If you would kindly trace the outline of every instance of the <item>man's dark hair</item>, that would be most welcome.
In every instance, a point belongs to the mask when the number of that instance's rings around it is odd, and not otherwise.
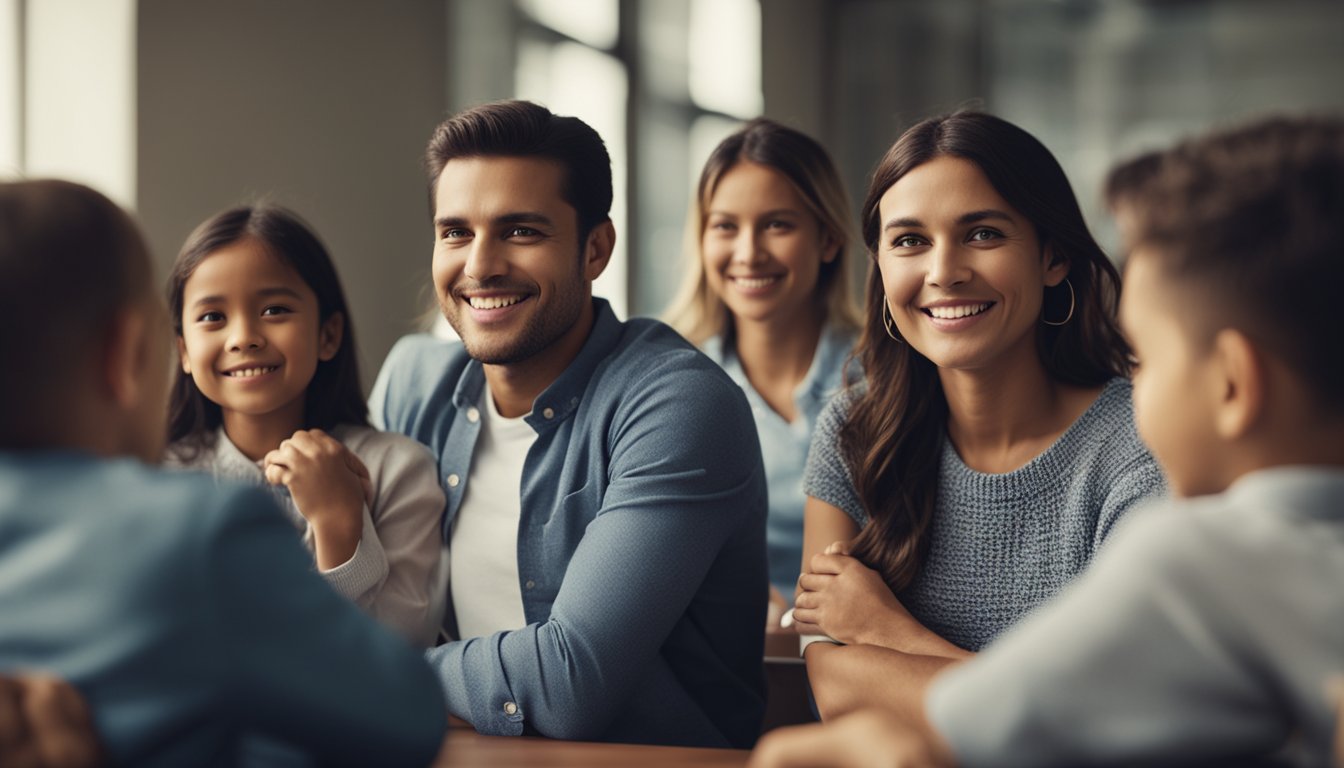
[[[151,295],[151,266],[147,246],[130,216],[103,195],[87,187],[65,181],[41,180],[0,184],[0,355],[6,374],[0,377],[0,450],[30,447],[43,444],[54,399],[69,393],[63,383],[84,374],[89,360],[107,339],[114,314]]]
[[[578,118],[558,116],[543,107],[528,101],[512,100],[487,103],[454,115],[436,128],[426,148],[425,164],[428,175],[431,218],[436,208],[436,186],[444,167],[450,160],[474,157],[532,157],[558,162],[563,168],[562,196],[577,212],[579,234],[581,242],[596,225],[608,219],[613,196],[610,159],[603,141],[592,128]]]
[[[1132,245],[1159,260],[1166,274],[1218,321],[1210,333],[1221,327],[1237,328],[1290,366],[1328,403],[1341,403],[1344,382],[1344,322],[1340,321],[1338,292],[1344,284],[1344,242],[1339,235],[1344,216],[1344,121],[1337,118],[1294,118],[1276,117],[1196,138],[1162,154],[1144,173],[1134,175],[1138,188],[1128,191],[1113,177],[1107,189],[1124,197],[1133,214]]]

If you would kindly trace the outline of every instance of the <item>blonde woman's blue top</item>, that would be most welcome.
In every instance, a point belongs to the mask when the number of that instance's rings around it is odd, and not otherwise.
[[[794,392],[795,420],[787,421],[764,400],[749,381],[734,348],[723,336],[712,337],[703,344],[704,353],[721,365],[731,378],[741,386],[751,407],[760,440],[768,487],[767,549],[771,583],[788,602],[792,603],[796,581],[800,572],[803,542],[803,509],[806,496],[803,489],[803,476],[814,427],[824,407],[845,385],[847,379],[857,379],[858,363],[845,364],[857,339],[857,330],[829,324],[823,328],[810,368]]]

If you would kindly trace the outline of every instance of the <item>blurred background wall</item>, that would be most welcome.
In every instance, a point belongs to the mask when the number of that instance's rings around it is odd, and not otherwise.
[[[164,269],[193,225],[226,206],[263,197],[295,208],[314,225],[337,259],[363,347],[366,387],[394,338],[417,326],[430,306],[428,287],[431,238],[420,155],[431,129],[452,111],[487,100],[524,96],[590,122],[607,140],[616,173],[618,253],[597,287],[623,315],[656,314],[664,308],[682,273],[681,237],[691,187],[710,148],[745,119],[763,113],[813,134],[830,148],[857,204],[871,167],[902,129],[924,117],[967,105],[990,110],[1025,127],[1057,153],[1103,245],[1114,247],[1114,234],[1099,205],[1097,187],[1112,161],[1218,123],[1270,111],[1344,111],[1344,4],[1336,0],[489,0],[0,0],[0,176],[64,176],[91,184],[136,212]]]

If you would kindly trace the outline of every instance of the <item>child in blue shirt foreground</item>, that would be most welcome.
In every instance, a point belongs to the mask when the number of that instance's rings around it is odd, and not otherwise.
[[[1344,331],[1335,294],[1344,279],[1337,224],[1344,219],[1344,120],[1274,119],[1198,139],[1120,170],[1111,197],[1131,245],[1120,318],[1137,356],[1133,398],[1137,425],[1180,498],[1137,511],[1079,580],[976,658],[937,677],[925,700],[922,722],[908,723],[872,711],[764,739],[752,766],[819,766],[884,765],[1054,765],[1182,763],[1268,755],[1291,764],[1320,765],[1329,762],[1338,718],[1327,687],[1344,669],[1344,607],[1336,586],[1344,582],[1344,439]]]
[[[148,467],[163,451],[171,337],[163,304],[153,293],[148,251],[129,216],[89,188],[63,182],[0,183],[0,356],[10,374],[0,378],[0,410],[0,662],[0,673],[41,672],[69,681],[86,701],[109,763],[142,766],[233,764],[253,735],[287,744],[326,764],[426,765],[437,752],[446,722],[442,693],[420,652],[382,628],[324,585],[268,493]]]

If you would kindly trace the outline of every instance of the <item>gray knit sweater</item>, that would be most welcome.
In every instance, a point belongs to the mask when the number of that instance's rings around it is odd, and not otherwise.
[[[1101,395],[1053,445],[1019,469],[1003,474],[984,474],[967,467],[948,440],[943,441],[936,510],[929,554],[913,584],[898,597],[913,616],[935,633],[968,650],[978,651],[1030,610],[1049,598],[1085,568],[1118,519],[1138,501],[1165,492],[1163,474],[1134,431],[1130,382],[1116,378],[1106,385]],[[804,493],[843,510],[861,526],[868,520],[839,449],[838,433],[860,390],[853,389],[834,399],[818,420],[805,472]]]

